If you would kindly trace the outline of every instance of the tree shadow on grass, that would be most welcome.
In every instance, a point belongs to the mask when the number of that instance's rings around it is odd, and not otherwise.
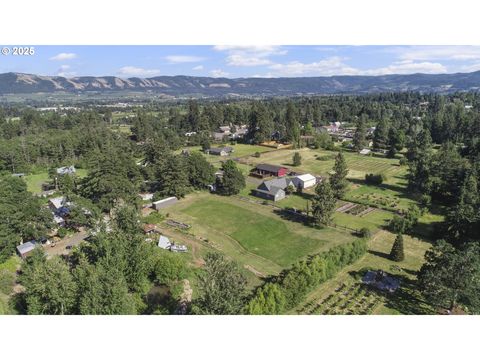
[[[367,252],[373,255],[389,260],[391,260],[389,254],[388,254],[381,252],[373,250],[368,250]]]
[[[402,275],[394,275],[401,280],[401,285],[395,293],[386,295],[386,306],[396,310],[403,314],[410,315],[429,315],[434,314],[434,312],[430,305],[424,300],[417,286],[417,281]]]
[[[302,213],[293,211],[294,210],[282,209],[274,209],[274,213],[280,216],[282,219],[299,223],[306,225],[308,224],[308,216]]]

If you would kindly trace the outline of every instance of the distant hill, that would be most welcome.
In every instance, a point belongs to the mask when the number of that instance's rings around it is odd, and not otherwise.
[[[319,77],[275,78],[238,78],[234,79],[184,76],[160,76],[149,78],[140,78],[136,77],[125,79],[111,76],[99,77],[93,77],[89,76],[68,78],[57,76],[43,76],[19,73],[8,73],[0,74],[0,94],[23,94],[65,92],[77,93],[89,91],[107,92],[112,91],[151,91],[173,96],[195,95],[212,96],[236,95],[243,96],[256,95],[273,96],[307,94],[356,94],[380,92],[394,92],[411,91],[445,93],[459,91],[478,91],[480,87],[480,71],[469,73],[443,74],[422,74],[371,76],[341,76]]]

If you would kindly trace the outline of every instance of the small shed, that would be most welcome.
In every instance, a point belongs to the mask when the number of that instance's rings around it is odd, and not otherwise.
[[[57,174],[60,175],[67,175],[65,174],[71,175],[76,173],[76,170],[74,166],[72,164],[71,166],[61,167],[56,169]]]
[[[360,152],[359,150],[359,154],[363,155],[367,155],[371,153],[371,150],[366,148],[362,149]]]
[[[159,210],[165,208],[166,208],[178,202],[178,199],[175,197],[169,197],[164,199],[163,199],[153,202],[153,207],[155,210]]]
[[[140,198],[144,201],[152,200],[153,199],[153,195],[155,194],[152,193],[140,193],[138,194]]]
[[[17,250],[21,258],[24,259],[36,248],[37,244],[37,242],[33,240],[28,242],[27,242],[17,246]]]
[[[169,250],[172,245],[168,237],[161,235],[160,235],[158,243],[158,247],[159,247],[163,249]]]

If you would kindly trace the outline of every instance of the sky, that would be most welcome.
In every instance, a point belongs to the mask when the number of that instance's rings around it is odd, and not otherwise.
[[[41,75],[55,75],[67,77],[88,76],[148,77],[163,75],[185,75],[235,78],[246,77],[297,77],[347,75],[372,75],[426,73],[433,74],[480,71],[480,46],[297,46],[222,46],[172,46],[162,45],[160,46],[34,46],[36,54],[29,56],[14,56],[11,52],[7,55],[0,55],[0,73],[11,72],[18,72]]]

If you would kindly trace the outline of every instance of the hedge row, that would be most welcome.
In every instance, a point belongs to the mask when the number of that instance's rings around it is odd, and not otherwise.
[[[263,314],[282,314],[300,304],[309,292],[319,285],[335,276],[342,268],[353,263],[363,256],[367,250],[367,244],[366,239],[359,239],[351,243],[334,247],[328,251],[314,256],[308,260],[302,261],[296,264],[285,273],[279,276],[271,282],[267,283],[256,291],[254,295],[247,304],[245,311],[248,314],[260,315]]]

